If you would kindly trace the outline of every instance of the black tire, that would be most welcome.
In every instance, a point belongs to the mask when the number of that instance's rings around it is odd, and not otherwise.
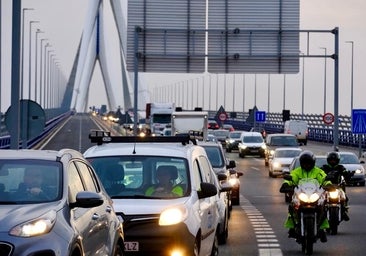
[[[332,235],[336,235],[338,233],[339,217],[339,209],[335,208],[336,207],[331,207],[329,210],[329,222],[330,228],[329,228],[331,236]]]
[[[303,252],[307,255],[312,255],[313,253],[313,245],[315,240],[314,219],[312,218],[305,218],[304,221],[304,238],[302,242],[302,248]]]
[[[239,205],[240,203],[240,201],[239,196],[238,198],[232,199],[232,205]]]
[[[228,236],[228,217],[225,216],[225,222],[224,226],[225,224],[224,231],[222,233],[218,234],[218,243],[219,245],[226,244]]]
[[[212,247],[211,253],[210,256],[218,256],[219,254],[219,249],[218,236],[217,232],[216,232],[214,240]]]

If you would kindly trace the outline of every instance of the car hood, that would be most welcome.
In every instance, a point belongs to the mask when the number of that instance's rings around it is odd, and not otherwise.
[[[0,217],[1,215],[0,224],[0,232],[8,232],[12,228],[17,225],[36,218],[46,213],[51,210],[56,210],[62,206],[60,205],[55,208],[55,202],[50,203],[35,204],[11,205],[7,205],[1,204],[0,209]]]
[[[288,165],[292,162],[293,158],[276,158],[271,161],[282,163],[280,164],[286,164]]]
[[[364,170],[362,169],[364,169],[362,165],[360,164],[342,164],[347,170],[348,171],[354,171],[358,169]]]
[[[113,204],[114,208],[117,213],[122,213],[125,215],[133,215],[156,214],[160,214],[164,210],[175,206],[184,205],[188,201],[189,197],[183,197],[185,198],[169,199],[113,199]]]
[[[245,143],[244,145],[248,147],[260,147],[264,144],[262,143]]]

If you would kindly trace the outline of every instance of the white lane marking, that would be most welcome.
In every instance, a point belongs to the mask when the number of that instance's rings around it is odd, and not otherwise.
[[[259,210],[251,204],[249,200],[248,200],[242,195],[240,195],[241,208],[242,208],[250,221],[255,233],[257,241],[258,247],[258,256],[282,256],[283,254],[275,234],[274,234],[273,230],[268,223]]]

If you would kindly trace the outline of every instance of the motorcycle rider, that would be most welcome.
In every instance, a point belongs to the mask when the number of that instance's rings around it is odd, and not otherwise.
[[[299,181],[304,178],[313,178],[317,180],[321,186],[325,186],[331,184],[331,182],[326,180],[326,173],[321,169],[315,166],[315,155],[310,151],[305,150],[301,153],[299,157],[300,167],[296,168],[290,173],[291,179],[285,179],[280,189],[280,193],[284,193],[288,191],[299,184]],[[290,203],[289,210],[287,219],[285,223],[285,227],[289,229],[289,238],[297,238],[296,236],[294,218],[293,214],[294,212],[293,206]],[[318,233],[321,242],[326,242],[327,240],[325,229],[329,228],[329,223],[325,215],[326,214],[321,214],[320,229]]]
[[[354,174],[352,172],[348,172],[344,166],[340,164],[339,165],[340,160],[340,156],[338,152],[330,152],[327,156],[327,164],[323,165],[323,167],[322,168],[327,175],[327,180],[329,180],[334,184],[336,185],[341,184],[342,175],[343,176],[346,182],[346,184],[353,175]],[[345,195],[345,199],[346,197],[345,203],[341,205],[341,209],[342,219],[346,221],[349,221],[348,209],[348,198],[346,194]],[[341,186],[341,188],[345,194],[345,185]]]

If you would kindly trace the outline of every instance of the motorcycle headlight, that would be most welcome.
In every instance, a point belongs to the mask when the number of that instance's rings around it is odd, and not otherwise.
[[[11,229],[9,233],[10,235],[20,237],[30,237],[42,235],[48,233],[53,227],[56,220],[56,213],[55,211],[51,211],[40,217],[39,218],[31,220],[16,226]]]
[[[337,189],[333,191],[329,191],[329,197],[332,199],[337,199],[339,196],[339,190]]]
[[[266,150],[266,145],[264,144],[260,147],[265,150]]]
[[[159,221],[159,225],[162,226],[174,225],[178,223],[182,222],[186,219],[187,215],[187,211],[185,207],[173,207],[175,208],[170,208],[163,211],[160,215]]]
[[[234,177],[233,177],[229,179],[229,182],[231,186],[234,186],[238,184],[238,179]]]
[[[318,194],[314,193],[310,195],[310,197],[304,193],[300,193],[298,197],[299,197],[300,200],[306,203],[311,203],[315,202],[320,198]]]

